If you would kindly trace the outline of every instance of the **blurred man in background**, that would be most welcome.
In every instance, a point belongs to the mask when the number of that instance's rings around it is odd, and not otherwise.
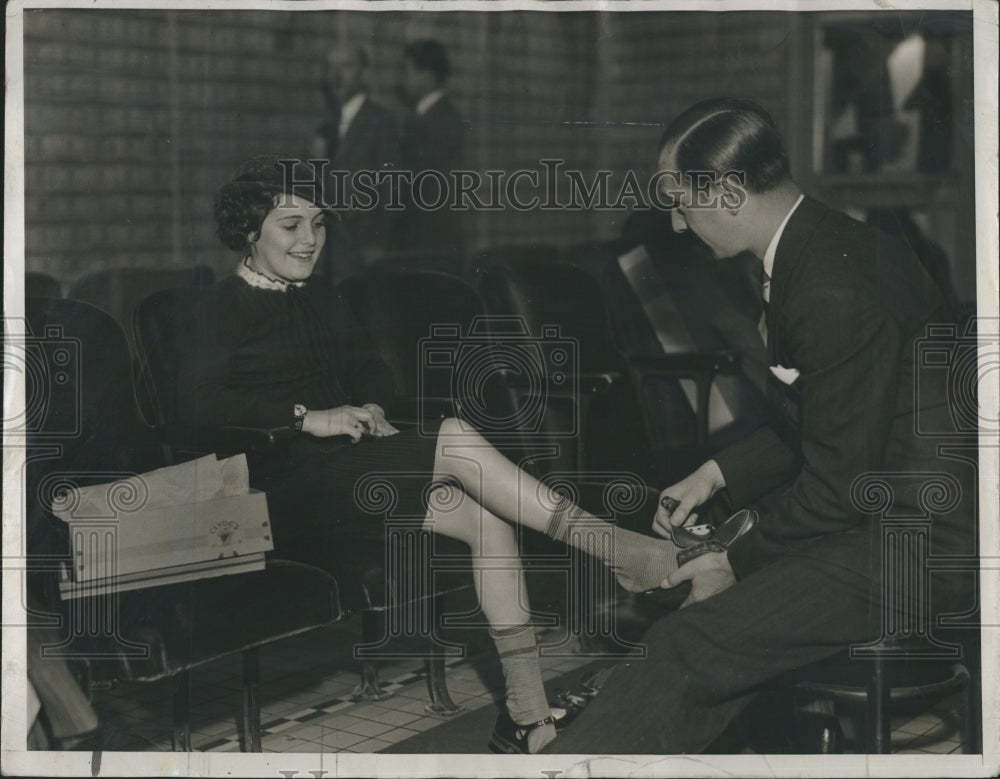
[[[404,209],[394,244],[396,251],[421,265],[460,274],[464,243],[461,221],[449,206],[451,199],[451,172],[463,168],[464,123],[448,96],[447,85],[451,70],[447,52],[438,41],[424,39],[406,44],[399,89],[410,110],[403,124],[402,149],[405,169],[413,173],[413,183],[404,194]],[[425,170],[440,173],[448,183],[450,189],[441,193],[441,178],[435,175],[421,175]],[[441,207],[431,208],[443,199]]]
[[[312,157],[331,160],[327,172],[328,200],[346,205],[341,212],[346,239],[343,248],[338,244],[336,257],[331,259],[333,276],[340,278],[379,262],[385,254],[391,237],[393,211],[387,211],[389,180],[376,187],[377,172],[398,169],[400,157],[398,127],[391,112],[370,97],[368,80],[369,54],[361,47],[342,45],[328,51],[323,87],[328,113],[327,118],[317,129],[312,148]]]

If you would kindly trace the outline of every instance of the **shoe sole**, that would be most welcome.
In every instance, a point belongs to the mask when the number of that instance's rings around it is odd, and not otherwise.
[[[525,754],[513,744],[504,740],[499,738],[494,734],[490,739],[488,743],[488,747],[490,751],[499,754]]]

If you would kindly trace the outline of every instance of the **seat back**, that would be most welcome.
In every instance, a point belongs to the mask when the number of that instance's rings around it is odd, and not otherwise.
[[[132,329],[138,366],[136,377],[136,386],[141,407],[152,424],[164,424],[176,418],[178,374],[184,355],[184,344],[190,337],[192,326],[197,322],[199,290],[193,286],[157,291],[140,302],[133,312]]]
[[[480,275],[480,289],[487,314],[494,316],[517,316],[522,318],[532,336],[541,338],[545,326],[558,326],[560,337],[574,339],[578,346],[578,366],[581,371],[606,371],[625,372],[625,362],[614,340],[603,290],[596,279],[578,266],[561,261],[539,262],[531,260],[518,260],[484,267]]]
[[[26,412],[23,419],[28,448],[25,470],[27,502],[26,532],[28,553],[53,556],[68,555],[68,533],[66,524],[53,518],[46,510],[59,483],[83,485],[114,481],[124,474],[144,472],[164,465],[151,430],[140,417],[132,387],[130,356],[123,331],[107,314],[88,304],[70,299],[26,299],[26,335],[12,344],[13,351],[23,354],[26,384]],[[46,593],[45,600],[52,605],[54,578],[44,576],[39,586]]]
[[[204,288],[214,283],[215,273],[205,265],[190,268],[172,269],[138,268],[118,268],[99,271],[85,276],[75,282],[70,288],[67,297],[88,302],[108,313],[126,329],[126,336],[131,344],[131,334],[128,330],[134,310],[140,302],[155,292],[166,289],[182,287]]]
[[[481,275],[486,268],[497,265],[516,264],[533,264],[548,263],[556,261],[560,258],[560,250],[553,245],[542,243],[530,243],[526,244],[503,244],[492,246],[476,253],[469,258],[468,277],[474,282]]]
[[[58,298],[62,296],[62,290],[61,283],[51,275],[39,272],[26,272],[24,278],[24,293],[26,297],[39,298]]]
[[[444,373],[423,371],[421,356],[421,339],[431,338],[444,329],[449,333],[454,329],[468,334],[472,321],[483,313],[479,298],[474,289],[457,277],[432,271],[406,270],[393,270],[353,276],[343,281],[339,289],[392,373],[397,397],[416,398],[422,387],[424,394],[437,397],[451,397],[451,385]]]
[[[649,467],[649,441],[640,415],[634,413],[640,401],[630,375],[629,364],[615,342],[603,291],[595,278],[578,266],[560,261],[540,262],[519,260],[485,267],[480,274],[480,289],[487,314],[492,317],[512,316],[521,321],[530,338],[535,339],[547,350],[550,342],[557,341],[569,346],[570,363],[560,370],[569,369],[571,383],[564,385],[581,389],[574,398],[549,390],[546,414],[541,431],[557,438],[573,430],[577,449],[574,467],[601,468],[633,468],[643,472]]]
[[[92,470],[105,468],[116,471],[150,459],[156,460],[152,431],[138,413],[131,377],[131,359],[123,330],[109,315],[86,303],[69,299],[49,299],[27,298],[26,303],[27,325],[30,331],[25,338],[24,352],[28,360],[26,429],[29,446],[58,446],[62,466],[78,464]]]

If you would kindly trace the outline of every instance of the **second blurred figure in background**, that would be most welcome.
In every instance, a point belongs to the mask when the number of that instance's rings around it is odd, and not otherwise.
[[[460,214],[450,208],[454,186],[451,172],[463,169],[464,123],[449,97],[447,83],[452,70],[446,49],[435,40],[417,40],[407,44],[404,51],[399,90],[409,109],[403,123],[402,149],[404,168],[414,174],[413,187],[404,187],[403,208],[393,246],[398,253],[416,260],[409,263],[461,275],[464,240]],[[441,181],[447,182],[446,200],[438,208],[434,208],[442,198]],[[423,171],[435,171],[444,176],[426,175]]]

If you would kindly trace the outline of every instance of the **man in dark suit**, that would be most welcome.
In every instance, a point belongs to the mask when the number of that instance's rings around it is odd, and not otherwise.
[[[930,603],[895,579],[883,579],[883,559],[893,551],[882,543],[882,515],[928,518],[931,554],[969,561],[975,556],[975,435],[965,439],[918,434],[918,429],[954,434],[944,380],[931,386],[917,367],[917,348],[930,323],[953,323],[942,296],[916,258],[903,245],[803,195],[790,176],[787,156],[771,118],[753,101],[728,99],[700,102],[672,122],[661,140],[659,169],[682,174],[663,178],[665,194],[674,199],[673,229],[693,232],[720,258],[751,252],[762,261],[762,332],[769,358],[768,396],[771,421],[663,491],[653,530],[664,537],[695,520],[698,508],[725,489],[733,509],[753,505],[760,518],[749,532],[688,562],[668,577],[663,587],[690,580],[693,588],[685,607],[658,620],[646,634],[647,658],[615,668],[592,703],[547,750],[565,753],[683,753],[707,749],[763,684],[786,672],[883,636],[885,614],[899,618],[900,610],[959,611],[973,606],[972,573],[930,579]],[[926,581],[917,544],[895,562]],[[927,489],[937,486],[948,499],[930,501]]]
[[[376,178],[379,172],[396,169],[400,164],[399,131],[393,115],[368,95],[368,54],[363,48],[343,46],[329,50],[324,83],[324,93],[328,108],[328,117],[317,129],[312,151],[314,158],[329,159],[327,183],[327,200],[343,206],[341,212],[344,236],[340,241],[330,242],[333,277],[340,278],[374,264],[383,258],[391,241],[393,211],[385,210],[389,200],[389,179],[379,183]]]
[[[435,40],[418,40],[406,44],[400,88],[405,99],[413,108],[403,124],[402,148],[405,168],[413,174],[413,183],[404,194],[404,207],[394,248],[401,254],[417,258],[424,266],[460,273],[464,241],[461,219],[450,207],[454,188],[452,172],[463,168],[464,125],[448,94],[447,84],[451,71],[449,58],[443,46]],[[442,182],[437,173],[445,178],[444,203],[438,203],[442,198]]]

